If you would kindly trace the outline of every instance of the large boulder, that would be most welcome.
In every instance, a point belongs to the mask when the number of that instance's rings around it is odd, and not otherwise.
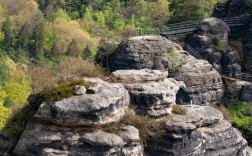
[[[167,63],[168,56],[168,52],[171,51],[173,47],[173,43],[165,38],[157,36],[139,36],[141,37],[136,37],[126,40],[119,44],[117,49],[116,50],[112,55],[109,60],[109,67],[112,71],[124,69],[142,69],[146,68],[150,69],[167,70],[168,68],[168,61]]]
[[[167,78],[169,72],[165,72],[158,70],[142,69],[144,70],[117,70],[112,73],[113,78],[119,80],[125,87],[128,91],[131,99],[131,103],[137,106],[139,113],[147,114],[153,117],[159,117],[167,115],[172,113],[172,107],[176,101],[176,94],[180,88],[185,88],[184,82],[179,82],[172,78]]]
[[[80,96],[76,96],[58,101],[54,102],[51,104],[44,102],[41,104],[38,110],[35,115],[35,118],[39,120],[64,126],[92,126],[103,125],[112,122],[119,121],[123,116],[129,104],[129,100],[130,100],[128,92],[122,84],[113,84],[105,82],[95,79],[86,79],[85,80],[93,83],[91,88],[87,89],[95,93],[93,94],[85,94]]]
[[[197,106],[193,105],[191,106],[186,106],[187,115],[174,115],[171,120],[166,122],[166,132],[163,136],[158,139],[154,139],[149,142],[147,148],[146,152],[152,155],[156,155],[163,156],[167,155],[171,156],[184,155],[202,155],[211,156],[215,155],[222,156],[247,156],[252,154],[250,149],[247,144],[246,140],[243,138],[241,133],[237,129],[233,128],[229,122],[223,120],[223,115],[217,110],[213,108],[206,106]]]
[[[186,42],[192,46],[200,55],[210,63],[217,69],[220,71],[223,68],[235,71],[241,71],[241,67],[239,64],[241,60],[238,51],[231,48],[228,43],[228,37],[230,30],[229,26],[221,20],[216,18],[211,17],[213,18],[208,18],[201,21],[198,28],[198,31],[191,36],[189,36],[186,40]]]

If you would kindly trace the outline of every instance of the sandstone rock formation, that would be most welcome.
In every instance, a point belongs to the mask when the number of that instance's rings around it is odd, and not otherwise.
[[[239,101],[248,101],[248,102],[252,101],[252,83],[244,81],[224,80],[225,91],[223,99],[224,103],[228,104],[230,100]]]
[[[209,63],[213,65],[214,67],[220,71],[223,68],[235,71],[241,71],[241,67],[239,64],[241,60],[238,51],[231,49],[228,44],[228,34],[230,30],[228,25],[223,22],[222,20],[215,18],[207,18],[209,19],[205,19],[199,24],[199,28],[197,32],[191,36],[189,36],[186,40],[186,42],[192,46],[196,51],[198,51],[203,58],[209,61]]]
[[[176,94],[180,88],[185,88],[184,82],[179,82],[171,78],[167,78],[168,72],[164,72],[157,70],[144,69],[142,70],[118,70],[112,73],[113,77],[120,80],[129,92],[132,104],[136,105],[140,113],[147,114],[153,117],[159,117],[171,114],[172,110],[171,106],[175,104],[176,100]]]
[[[38,110],[34,116],[39,120],[43,120],[47,122],[56,124],[64,126],[90,126],[106,124],[107,123],[120,120],[124,114],[125,110],[128,106],[129,102],[129,95],[128,93],[121,84],[110,84],[105,82],[101,82],[97,81],[97,83],[91,88],[95,88],[99,91],[94,94],[87,94],[80,96],[76,96],[49,104],[47,102],[43,102]],[[90,81],[87,78],[86,81]]]
[[[160,58],[156,60],[156,64],[162,64],[163,60],[166,60],[167,68],[169,64],[170,77],[174,77],[177,81],[183,81],[187,87],[187,89],[181,89],[178,98],[177,102],[183,103],[187,102],[188,104],[191,100],[195,104],[206,104],[210,102],[216,102],[221,100],[223,94],[222,85],[222,81],[220,76],[218,72],[206,61],[202,60],[198,60],[193,57],[183,50],[181,46],[168,40],[168,39],[161,37],[142,37],[132,38],[121,43],[115,53],[111,58],[111,64],[113,68],[112,70],[123,69],[142,69],[146,68],[153,69],[159,69],[164,70],[164,68],[160,68],[154,65],[155,64],[152,60],[157,56]],[[124,76],[120,75],[121,79],[125,80],[125,77],[130,77],[130,72]],[[210,26],[206,25],[202,30],[203,31],[208,33],[212,32],[203,29]],[[133,79],[137,79],[131,77]]]
[[[114,54],[110,57],[109,62],[109,66],[111,70],[112,71],[124,69],[142,69],[146,68],[150,69],[167,70],[168,68],[168,62],[167,64],[168,54],[167,54],[172,48],[172,42],[167,40],[166,38],[151,36],[139,36],[141,37],[137,37],[126,40],[119,44],[118,48]]]
[[[126,89],[120,84],[112,84],[96,79],[85,78],[86,81],[92,82],[92,87],[87,88],[93,91],[93,94],[86,94],[65,99],[49,104],[47,102],[43,102],[32,119],[30,120],[15,146],[14,151],[8,151],[8,145],[0,145],[0,155],[11,153],[11,155],[49,156],[63,155],[61,156],[73,155],[78,156],[111,155],[126,156],[130,155],[141,156],[143,153],[143,149],[140,143],[139,132],[134,126],[126,126],[117,134],[105,132],[101,129],[103,125],[113,122],[121,120],[125,112],[128,108],[129,102],[129,95]],[[1,137],[1,143],[8,143],[8,136],[5,140]],[[30,98],[31,102],[34,103],[35,98]]]
[[[146,148],[146,152],[152,155],[156,155],[163,156],[167,155],[172,156],[196,155],[215,156],[224,156],[239,155],[248,156],[252,154],[250,149],[247,145],[247,141],[243,138],[241,133],[236,129],[232,127],[230,123],[224,120],[221,113],[215,109],[207,106],[186,106],[187,115],[177,115],[173,116],[171,120],[166,122],[166,134],[158,139],[153,139]]]

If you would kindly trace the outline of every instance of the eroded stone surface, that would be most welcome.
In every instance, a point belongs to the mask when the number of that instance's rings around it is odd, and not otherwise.
[[[65,156],[71,155],[80,156],[97,156],[95,155],[104,156],[108,156],[112,155],[121,156],[140,156],[144,153],[139,139],[134,140],[130,140],[119,136],[115,134],[102,131],[90,132],[85,132],[85,129],[79,128],[67,129],[66,127],[62,127],[55,125],[46,125],[35,123],[29,123],[29,125],[21,136],[14,150],[14,155],[44,156],[54,156],[58,155]],[[137,129],[133,127],[127,129],[127,131],[123,131],[122,134],[124,136],[128,135],[128,138],[135,138],[139,137],[139,133],[134,133]]]
[[[200,155],[213,156],[247,156],[252,154],[250,149],[247,145],[246,141],[238,130],[232,127],[230,123],[224,120],[223,119],[223,115],[217,110],[213,108],[206,106],[197,106],[194,105],[190,106],[186,106],[187,115],[177,115],[173,116],[171,120],[166,122],[166,131],[165,135],[158,139],[153,139],[148,143],[147,152],[151,155],[169,155],[174,156],[181,155],[191,155],[196,156]]]
[[[113,75],[115,79],[117,79],[122,82],[125,83],[132,83],[154,81],[164,81],[168,76],[168,71],[153,70],[147,69],[144,69],[140,70],[118,70],[113,72],[112,75]]]
[[[176,99],[176,95],[178,91],[180,88],[184,88],[186,86],[181,82],[179,82],[171,78],[167,79],[166,79],[162,82],[156,82],[140,83],[128,84],[124,84],[125,87],[129,92],[131,99],[131,103],[137,105],[137,107],[151,116],[156,117],[163,116],[169,114],[171,114],[172,110],[172,104],[175,104]]]
[[[129,95],[127,91],[122,84],[112,84],[103,82],[100,80],[93,80],[91,79],[94,86],[90,89],[95,90],[95,94],[87,94],[79,96],[76,96],[49,104],[45,102],[43,102],[35,115],[37,119],[45,120],[49,122],[61,125],[70,126],[85,126],[100,125],[120,120],[123,116],[129,104]],[[88,81],[88,79],[85,80]]]

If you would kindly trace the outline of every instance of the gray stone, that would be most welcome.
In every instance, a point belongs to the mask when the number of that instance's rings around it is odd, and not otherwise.
[[[118,45],[118,47],[114,53],[110,56],[109,61],[109,66],[111,70],[112,71],[126,69],[146,69],[144,68],[162,70],[167,71],[168,67],[168,53],[174,48],[173,43],[165,38],[157,36],[148,37],[142,36],[134,38],[132,38],[124,41]]]
[[[124,115],[125,111],[129,104],[129,96],[128,92],[123,85],[119,84],[105,83],[106,82],[99,83],[100,79],[97,84],[97,85],[101,86],[99,88],[100,91],[93,94],[87,94],[80,96],[76,96],[61,100],[62,101],[57,101],[51,104],[45,102],[41,104],[38,110],[35,115],[35,118],[49,122],[61,125],[70,126],[91,126],[104,124],[120,120]],[[92,81],[93,85],[95,85],[95,81]]]
[[[124,83],[133,83],[140,82],[157,81],[164,81],[168,76],[168,71],[153,70],[147,69],[144,69],[140,70],[119,70],[112,72],[112,76],[120,81]]]
[[[191,106],[186,106],[187,115],[174,115],[170,120],[166,122],[166,132],[163,136],[158,139],[151,139],[146,148],[146,152],[150,155],[159,155],[163,156],[167,155],[171,156],[186,155],[199,156],[197,155],[212,156],[248,156],[252,155],[246,141],[238,130],[232,127],[230,123],[224,120],[223,119],[223,115],[217,109],[206,106],[199,106],[193,105]]]
[[[82,137],[83,141],[91,145],[96,146],[111,146],[109,147],[118,146],[122,146],[123,142],[123,139],[120,137],[114,134],[106,133],[108,132],[99,131],[97,132],[93,132],[84,134]]]
[[[76,85],[74,89],[74,94],[77,95],[84,95],[86,93],[86,89],[85,86]]]
[[[181,82],[177,82],[176,80],[172,79],[166,79],[162,82],[154,82],[142,83],[128,84],[124,84],[126,89],[128,90],[131,98],[131,103],[136,104],[138,108],[144,110],[142,111],[147,111],[147,113],[151,116],[156,117],[163,116],[169,114],[171,114],[171,107],[170,109],[171,104],[175,104],[177,91],[181,88],[183,88],[186,86]]]
[[[104,132],[99,130],[94,132],[86,132],[85,128],[79,128],[77,127],[69,129],[70,128],[54,125],[43,124],[35,123],[29,123],[26,129],[20,138],[14,150],[14,155],[41,156],[55,156],[59,155],[66,156],[70,155],[81,156],[85,155],[86,156],[108,156],[112,155],[119,156],[143,156],[143,148],[140,143],[138,130],[132,126],[128,126],[123,130],[125,138],[124,139],[117,135],[112,133]]]

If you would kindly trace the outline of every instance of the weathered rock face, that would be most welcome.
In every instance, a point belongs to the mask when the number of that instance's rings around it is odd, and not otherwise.
[[[74,129],[53,125],[49,125],[30,123],[25,130],[21,136],[14,150],[13,154],[16,155],[42,156],[54,156],[58,155],[65,156],[69,155],[82,156],[93,156],[97,155],[106,156],[112,155],[121,156],[126,156],[130,155],[141,156],[143,152],[139,137],[139,133],[137,129],[131,126],[124,127],[124,131],[120,131],[120,136],[115,134],[111,133],[104,132],[100,130],[95,131],[85,132],[85,128],[78,128]]]
[[[196,59],[183,50],[181,46],[168,40],[168,39],[160,37],[152,37],[151,39],[143,37],[138,37],[126,41],[119,45],[117,52],[113,56],[112,64],[115,69],[137,69],[148,68],[152,70],[153,66],[149,66],[149,62],[142,62],[145,61],[150,61],[153,59],[147,56],[145,59],[141,58],[143,52],[147,52],[152,56],[157,55],[164,59],[158,59],[161,60],[166,60],[166,63],[170,64],[170,68],[169,70],[173,72],[169,76],[176,78],[174,80],[183,81],[187,87],[187,89],[180,91],[177,102],[188,102],[188,104],[191,100],[196,104],[206,104],[209,102],[216,102],[221,100],[223,94],[221,77],[215,69],[206,61]],[[142,79],[141,76],[143,71],[139,71],[139,75],[129,70],[126,72],[121,72],[125,74],[120,74],[121,70],[114,73],[115,77],[121,77],[122,82],[125,81],[132,82],[137,79]],[[144,72],[147,77],[143,81],[153,80],[157,81],[160,74],[153,74],[157,76],[155,78],[148,73]],[[137,95],[136,100],[132,99],[135,101],[140,100],[140,97],[143,98],[139,93],[140,91],[134,91],[134,89],[129,90],[131,95],[135,94]],[[202,31],[209,33],[205,28],[209,27],[206,23],[203,29],[202,27]],[[134,85],[137,90],[142,87]],[[171,56],[171,53],[175,53],[176,56]],[[160,84],[155,86],[155,88],[160,87]],[[151,94],[153,94],[155,89],[153,89]],[[156,47],[154,50],[151,48]],[[149,100],[150,102],[154,101]],[[148,97],[147,95],[145,99]]]
[[[223,99],[224,103],[228,105],[229,101],[232,100],[248,101],[248,102],[252,101],[252,83],[244,81],[224,80],[225,87],[225,91]]]
[[[43,102],[38,110],[35,115],[35,118],[42,120],[46,122],[52,123],[64,126],[87,126],[102,125],[110,122],[119,121],[123,117],[125,110],[128,106],[129,102],[129,95],[127,91],[122,84],[110,84],[105,82],[95,81],[99,83],[97,83],[90,89],[95,90],[95,94],[87,94],[79,96],[75,96],[70,98],[61,100],[62,101],[57,101],[50,105],[49,103]],[[90,81],[87,78],[86,81]]]
[[[171,51],[173,47],[172,42],[164,38],[156,36],[139,36],[141,37],[137,37],[126,40],[119,44],[118,48],[114,54],[110,57],[109,62],[109,66],[111,70],[112,71],[124,69],[142,69],[146,68],[151,69],[166,70],[168,69],[168,65],[167,61],[168,57],[168,52]]]
[[[113,77],[120,80],[129,92],[131,100],[131,103],[136,105],[140,113],[147,114],[153,117],[157,117],[164,116],[168,114],[171,114],[172,110],[171,106],[175,104],[176,100],[176,94],[180,88],[185,88],[184,82],[179,82],[171,78],[167,78],[168,72],[164,72],[157,70],[144,69],[142,70],[118,70],[112,73]]]
[[[251,149],[247,145],[246,141],[238,130],[232,127],[230,123],[224,120],[221,113],[215,109],[207,106],[186,106],[187,115],[177,115],[173,116],[171,120],[166,122],[166,131],[165,135],[161,137],[157,140],[153,139],[148,145],[146,152],[152,155],[156,155],[163,156],[168,155],[172,156],[185,155],[194,155],[192,156],[200,155],[211,156],[216,155],[221,156],[242,155],[244,156],[251,155]]]
[[[94,92],[91,94],[86,94],[69,98],[49,104],[45,102],[41,104],[34,117],[30,120],[15,146],[14,150],[12,151],[4,146],[8,146],[8,136],[7,139],[0,139],[5,141],[6,145],[2,146],[0,144],[0,155],[11,153],[11,155],[47,156],[54,156],[58,155],[65,156],[69,155],[82,156],[96,156],[94,155],[108,156],[112,155],[119,156],[141,156],[143,153],[143,149],[140,143],[139,130],[132,126],[127,126],[122,128],[117,134],[105,132],[102,129],[102,125],[121,120],[124,115],[125,111],[128,107],[130,98],[126,89],[120,84],[114,84],[105,82],[99,79],[85,78],[86,81],[92,82],[92,86],[86,90]],[[32,103],[36,101],[35,97],[30,99]]]
[[[176,102],[181,104],[185,103],[189,103],[192,101],[193,104],[203,105],[207,104],[211,102],[217,102],[221,100],[223,96],[222,81],[220,74],[206,61],[204,60],[198,60],[191,56],[186,56],[187,63],[183,64],[178,70],[173,73],[174,78],[179,81],[183,81],[185,83],[186,87],[185,89],[181,89],[178,93]]]
[[[230,27],[221,20],[216,18],[207,18],[209,19],[204,19],[200,24],[197,33],[194,34],[186,39],[187,44],[188,43],[197,51],[217,69],[220,70],[223,68],[236,71],[241,71],[241,66],[237,63],[240,63],[241,60],[238,51],[231,49],[228,44],[228,34],[230,31]]]

